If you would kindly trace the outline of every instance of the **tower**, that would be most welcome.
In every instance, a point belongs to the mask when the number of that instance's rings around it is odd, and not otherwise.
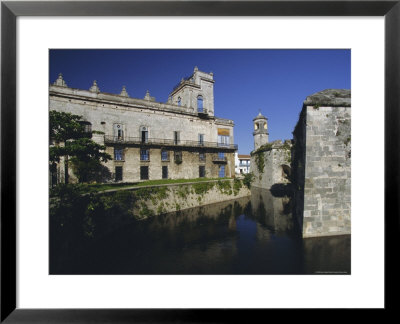
[[[182,79],[180,83],[176,86],[170,94],[169,102],[182,107],[193,108],[194,111],[202,115],[214,116],[214,93],[213,91],[214,81],[212,72],[208,73],[200,71],[196,66],[191,76]]]
[[[256,150],[261,146],[268,143],[268,134],[269,136],[267,125],[267,118],[261,114],[261,110],[258,115],[253,119],[254,127],[253,138],[254,136],[254,150]]]

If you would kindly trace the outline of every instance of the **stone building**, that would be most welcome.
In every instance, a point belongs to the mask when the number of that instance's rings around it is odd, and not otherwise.
[[[280,185],[290,183],[291,165],[291,150],[292,144],[290,140],[286,140],[283,144],[280,140],[269,143],[268,138],[269,137],[267,118],[260,113],[253,119],[254,125],[254,130],[253,134],[254,138],[254,149],[251,153],[250,171],[254,174],[254,178],[252,186],[265,189],[270,189],[275,185]]]
[[[295,198],[296,214],[304,237],[350,234],[351,230],[351,90],[327,89],[307,97],[303,104],[299,119],[294,131],[293,181],[295,186]]]
[[[49,101],[50,109],[80,115],[89,129],[103,132],[105,135],[93,134],[93,140],[106,146],[106,150],[114,159],[105,164],[110,170],[115,181],[132,182],[143,180],[209,177],[233,177],[235,173],[234,154],[238,146],[234,144],[233,121],[214,116],[214,84],[213,73],[200,72],[196,66],[193,73],[175,86],[170,94],[167,103],[158,102],[147,92],[143,99],[130,97],[124,85],[120,94],[103,93],[95,80],[90,90],[75,89],[68,87],[61,74],[49,89]],[[64,182],[64,166],[62,162],[58,166],[58,182]]]

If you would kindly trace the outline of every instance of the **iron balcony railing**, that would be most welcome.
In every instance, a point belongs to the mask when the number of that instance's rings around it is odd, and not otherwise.
[[[140,137],[121,137],[108,135],[104,135],[104,140],[106,144],[125,144],[148,145],[173,146],[182,147],[196,147],[228,149],[237,150],[239,146],[236,144],[228,144],[215,142],[199,141],[180,140],[168,139],[151,138],[143,139]]]
[[[205,108],[201,108],[197,110],[197,113],[200,114],[204,115],[208,115],[208,110]]]
[[[213,156],[212,159],[213,162],[226,163],[227,161],[227,157],[225,157]]]

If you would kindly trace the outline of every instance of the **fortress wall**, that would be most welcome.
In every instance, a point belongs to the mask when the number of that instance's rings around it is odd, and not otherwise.
[[[309,96],[303,107],[298,123],[294,132],[294,155],[293,164],[294,180],[296,192],[295,197],[296,214],[303,233],[303,237],[327,236],[331,235],[350,234],[351,228],[351,113],[350,99],[336,106],[320,106],[317,100],[310,100]]]
[[[286,172],[290,170],[291,158],[291,147],[288,143],[283,144],[280,140],[270,143],[263,146],[258,150],[252,152],[250,166],[250,170],[254,175],[254,179],[252,186],[265,189],[271,189],[272,186],[279,184],[286,184],[290,182]],[[258,161],[261,158],[263,162]]]

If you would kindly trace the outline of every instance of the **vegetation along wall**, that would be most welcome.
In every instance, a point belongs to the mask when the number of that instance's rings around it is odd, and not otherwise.
[[[252,186],[265,189],[270,189],[275,185],[284,185],[290,183],[291,165],[291,149],[292,145],[290,140],[283,143],[278,140],[261,146],[256,150],[251,153],[251,171],[254,176]]]
[[[133,209],[133,214],[139,219],[164,213],[172,212],[233,199],[248,196],[250,195],[250,189],[239,179],[226,179],[214,181],[200,182],[190,184],[186,184],[150,187],[138,189],[132,192],[136,199],[136,203]]]
[[[74,237],[74,241],[100,237],[130,222],[148,218],[157,215],[230,200],[250,196],[250,183],[240,179],[223,179],[179,184],[172,184],[110,190],[106,192],[82,193],[76,185],[61,186],[55,196],[50,201],[50,221],[52,240],[63,242],[62,238]]]

